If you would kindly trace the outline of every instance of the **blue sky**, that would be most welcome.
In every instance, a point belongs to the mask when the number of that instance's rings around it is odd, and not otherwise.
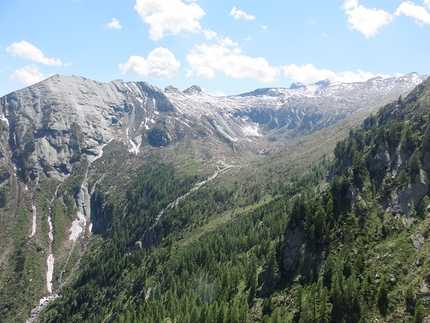
[[[172,85],[182,90],[196,83],[211,94],[237,94],[264,87],[288,87],[293,82],[309,83],[328,78],[332,81],[363,81],[378,75],[386,77],[413,72],[430,75],[430,0],[403,1],[399,0],[287,0],[266,1],[222,0],[5,0],[0,2],[0,96],[37,82],[54,74],[77,75],[103,82],[119,79],[127,81],[144,81],[162,88]]]

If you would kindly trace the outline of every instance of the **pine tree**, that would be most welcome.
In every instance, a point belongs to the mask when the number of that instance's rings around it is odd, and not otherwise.
[[[416,303],[414,313],[414,323],[422,323],[424,318],[423,310],[423,306],[422,301],[420,298]]]
[[[379,310],[382,315],[385,315],[388,307],[388,293],[386,277],[384,276],[383,276],[380,283],[377,293],[377,302]]]

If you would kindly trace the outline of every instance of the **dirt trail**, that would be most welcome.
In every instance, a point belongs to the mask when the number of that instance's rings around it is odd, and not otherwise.
[[[145,231],[140,239],[140,241],[144,241],[145,238],[149,233],[154,226],[157,225],[165,210],[169,210],[168,209],[178,205],[179,202],[184,199],[192,193],[199,189],[204,185],[209,182],[214,180],[219,174],[235,166],[229,165],[222,161],[218,162],[221,163],[224,168],[220,169],[219,169],[211,176],[205,180],[202,180],[204,181],[198,183],[186,193],[179,197],[174,201],[169,204],[157,215],[155,223],[149,228]]]

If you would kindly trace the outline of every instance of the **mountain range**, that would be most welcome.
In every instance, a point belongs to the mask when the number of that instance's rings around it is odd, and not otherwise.
[[[294,84],[289,88],[267,88],[232,96],[211,96],[195,85],[182,92],[171,86],[163,90],[144,82],[124,82],[120,80],[102,83],[75,76],[55,75],[39,83],[0,98],[1,131],[0,146],[0,283],[0,318],[6,322],[30,320],[50,321],[142,321],[135,313],[147,314],[153,320],[189,321],[193,311],[170,310],[160,309],[159,317],[147,308],[152,300],[158,309],[161,303],[170,304],[173,294],[182,302],[192,303],[202,321],[209,321],[213,311],[214,320],[226,321],[240,312],[249,321],[275,320],[274,313],[294,321],[306,321],[303,309],[293,305],[291,294],[305,301],[317,287],[318,278],[329,280],[325,265],[335,248],[340,248],[342,262],[349,263],[342,243],[351,247],[362,238],[357,233],[354,240],[343,241],[338,235],[347,235],[346,226],[339,218],[369,213],[369,230],[386,230],[385,236],[417,228],[412,241],[422,249],[425,225],[417,220],[417,208],[421,210],[428,191],[427,153],[421,146],[426,140],[426,77],[413,73],[395,78],[377,78],[355,83],[330,83],[329,79],[312,84]],[[337,319],[351,310],[357,318],[370,318],[363,311],[395,320],[395,312],[385,303],[377,308],[347,304],[337,308],[332,283],[326,283],[327,300],[324,314]],[[224,252],[208,257],[214,234],[243,237]],[[326,210],[327,218],[314,218],[318,208]],[[206,245],[206,251],[195,251],[194,244]],[[230,268],[227,272],[211,270],[211,266]],[[189,261],[206,270],[188,267],[184,262]],[[388,212],[399,221],[384,218]],[[373,215],[382,219],[382,224],[376,224]],[[231,257],[239,257],[239,264],[233,264]],[[382,210],[373,214],[370,205]],[[348,281],[351,274],[336,279]],[[134,312],[134,319],[123,315]],[[357,297],[362,298],[367,294],[360,291]],[[206,305],[207,317],[201,316]],[[346,135],[349,139],[335,143]],[[316,314],[307,321],[316,321]],[[362,121],[361,131],[355,129]]]

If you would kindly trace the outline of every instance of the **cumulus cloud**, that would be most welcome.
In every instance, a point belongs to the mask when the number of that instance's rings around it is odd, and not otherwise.
[[[224,73],[228,77],[237,79],[246,78],[258,80],[264,82],[272,82],[279,72],[277,68],[270,66],[268,62],[262,57],[255,58],[244,55],[238,45],[229,38],[220,39],[217,44],[210,45],[204,44],[195,46],[191,53],[186,58],[191,67],[188,76],[193,75],[206,78],[213,78],[216,72]]]
[[[348,18],[349,27],[351,30],[354,29],[364,34],[366,38],[368,38],[375,35],[381,27],[390,23],[394,16],[383,10],[379,10],[375,8],[370,9],[358,4],[358,0],[346,0],[342,6],[342,8],[347,12]]]
[[[113,18],[111,22],[107,25],[107,28],[111,29],[115,29],[119,30],[123,28],[122,27],[119,21],[117,20],[119,19]]]
[[[243,18],[247,20],[254,20],[255,18],[255,16],[249,14],[241,10],[239,10],[235,7],[233,7],[230,13],[230,15],[237,19]]]
[[[180,67],[180,62],[176,60],[174,54],[166,48],[159,47],[150,52],[146,59],[140,56],[131,56],[128,61],[124,64],[119,64],[119,69],[125,74],[130,74],[141,77],[162,78],[170,78],[176,70],[177,71]]]
[[[332,82],[361,82],[365,81],[376,76],[370,72],[366,72],[361,70],[357,70],[356,72],[348,71],[337,73],[330,70],[324,69],[318,69],[312,64],[307,64],[299,66],[294,64],[290,64],[282,67],[285,76],[294,82],[310,83],[314,83],[320,80],[328,79]],[[379,75],[377,76],[388,77],[388,75]]]
[[[217,36],[217,33],[209,29],[205,29],[207,30],[203,30],[204,35],[207,40],[211,40],[213,38]]]
[[[6,48],[6,51],[13,56],[19,56],[31,60],[47,65],[56,66],[61,66],[62,64],[61,60],[59,59],[48,58],[44,56],[43,52],[35,46],[24,40],[20,42],[15,42]]]
[[[430,24],[430,14],[425,7],[417,5],[414,3],[410,1],[405,1],[398,7],[395,13],[396,16],[401,16],[399,15],[403,14],[410,17],[415,18],[415,23],[420,24],[418,25]],[[426,0],[425,2],[424,0],[424,5],[426,5],[430,10],[430,0]]]
[[[46,78],[45,77],[38,69],[37,66],[33,65],[29,65],[17,70],[15,70],[11,77],[12,79],[16,79],[17,80],[21,83],[27,86],[34,84]]]
[[[199,21],[205,14],[204,10],[197,4],[193,2],[186,4],[179,0],[136,0],[135,9],[146,23],[150,25],[150,39],[157,40],[163,38],[166,32],[170,32],[176,35],[183,30],[194,33],[199,31],[201,28]]]

